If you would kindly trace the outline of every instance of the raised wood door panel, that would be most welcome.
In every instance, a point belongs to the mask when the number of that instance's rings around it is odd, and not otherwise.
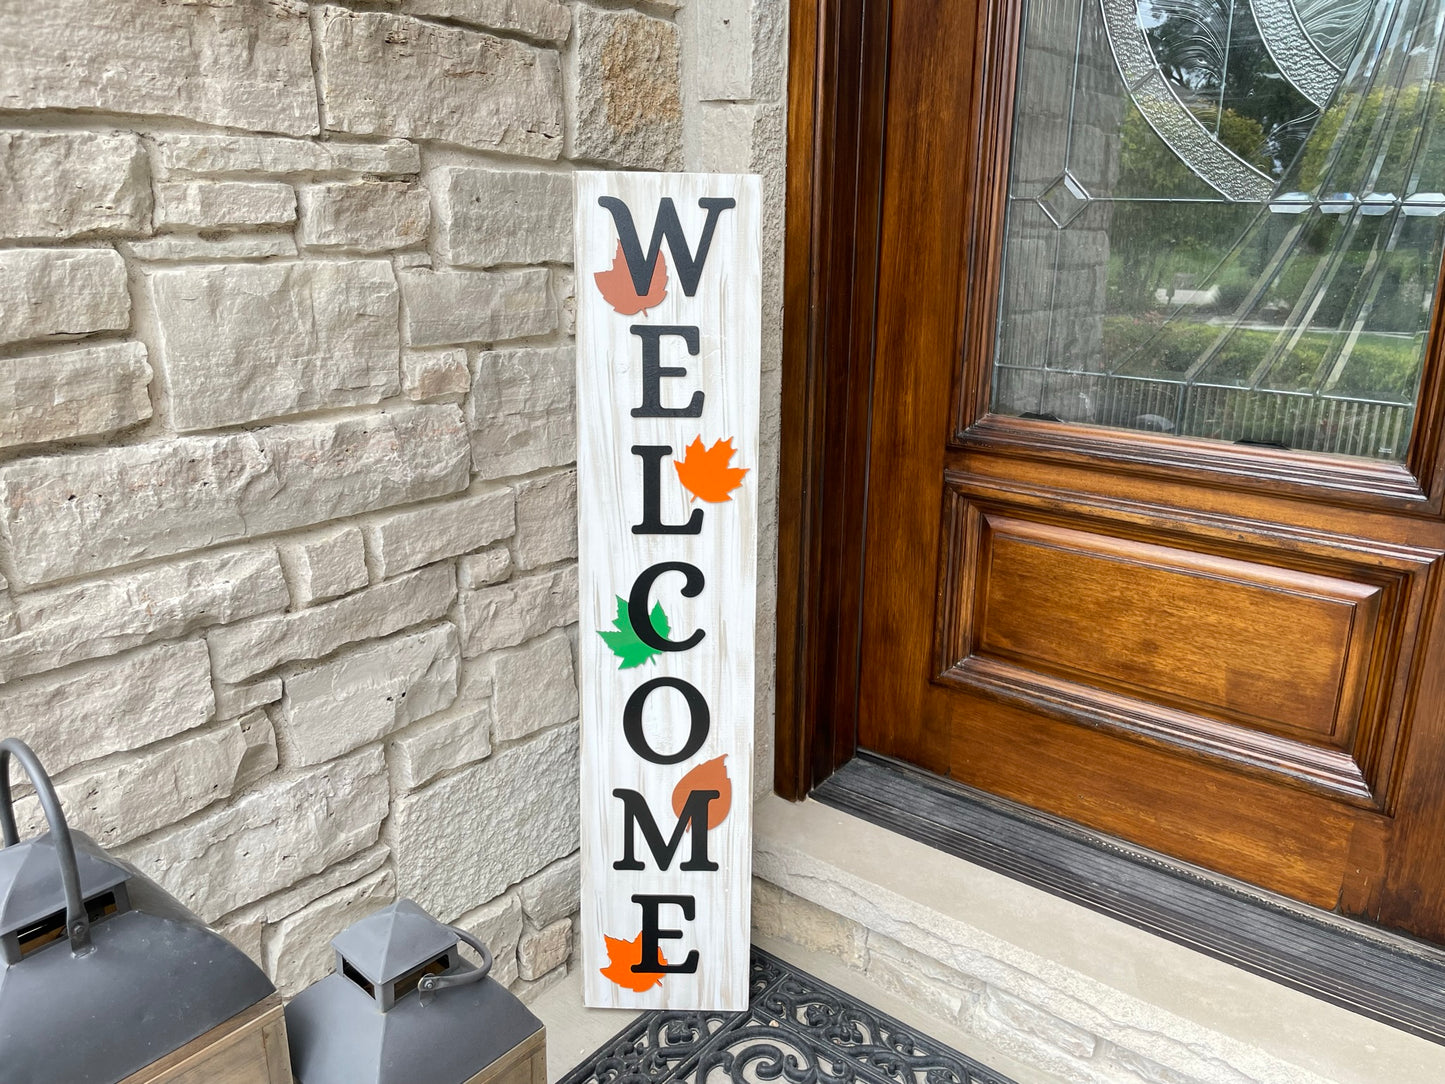
[[[1376,810],[1388,809],[1417,637],[1438,554],[1296,533],[1279,526],[1238,521],[1214,528],[1178,514],[1091,506],[1058,491],[1004,490],[950,473],[943,526],[936,681],[981,693]]]
[[[1392,463],[999,416],[990,411],[1019,7],[892,0],[885,132],[857,714],[859,745],[1306,903],[1445,941],[1445,719],[1442,711],[1441,560],[1445,547],[1437,469],[1441,428],[1439,333],[1434,330],[1410,446]]]

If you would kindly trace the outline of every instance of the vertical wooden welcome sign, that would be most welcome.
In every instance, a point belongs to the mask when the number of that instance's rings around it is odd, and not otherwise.
[[[757,177],[690,174],[580,173],[576,175],[576,243],[582,842],[582,946],[586,1004],[595,1007],[737,1010],[747,1007],[750,911],[752,766],[760,328],[760,187]]]

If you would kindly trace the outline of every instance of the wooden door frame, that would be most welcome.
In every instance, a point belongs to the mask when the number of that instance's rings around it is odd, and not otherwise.
[[[799,801],[856,753],[858,665],[863,573],[863,515],[866,508],[869,418],[880,205],[886,48],[864,48],[867,42],[886,43],[889,0],[792,0],[790,22],[785,287],[780,466],[776,742],[775,788],[784,797]]]
[[[857,733],[872,378],[876,314],[889,20],[893,0],[791,0],[778,572],[775,791],[791,801],[813,796],[935,846],[1299,989],[1435,1040],[1445,1041],[1445,951],[1295,908],[1279,897],[1129,848],[1056,820],[858,750]],[[1437,433],[1417,434],[1416,448],[1432,449],[1427,459],[1409,464],[1424,486],[1403,498],[1423,515],[1438,515],[1445,492],[1445,463]],[[1445,304],[1437,304],[1420,415],[1441,416],[1426,405],[1445,394]],[[1067,458],[1081,453],[1064,439],[1042,453]],[[1089,884],[1112,887],[1103,897],[1090,895]]]

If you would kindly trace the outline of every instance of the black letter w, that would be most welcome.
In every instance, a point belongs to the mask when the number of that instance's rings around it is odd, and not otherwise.
[[[694,297],[709,250],[720,211],[737,206],[734,198],[704,197],[697,202],[707,215],[695,257],[689,248],[672,199],[666,196],[661,199],[648,250],[644,255],[630,209],[623,201],[615,197],[603,196],[597,202],[612,214],[634,289],[639,297],[647,295],[662,242],[665,237],[672,255],[676,273],[686,296]]]

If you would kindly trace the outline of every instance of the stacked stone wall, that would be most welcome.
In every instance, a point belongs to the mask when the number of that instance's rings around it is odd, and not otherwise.
[[[500,977],[532,993],[567,970],[578,896],[575,466],[571,169],[610,167],[764,172],[767,197],[759,675],[760,788],[770,779],[772,615],[781,280],[784,0],[570,3],[553,0],[206,0],[0,0],[0,602],[0,730],[27,738],[52,770],[73,823],[141,868],[241,945],[291,994],[330,968],[329,937],[374,908],[404,895],[489,941]],[[22,789],[18,815],[30,831],[42,827],[37,805]]]

